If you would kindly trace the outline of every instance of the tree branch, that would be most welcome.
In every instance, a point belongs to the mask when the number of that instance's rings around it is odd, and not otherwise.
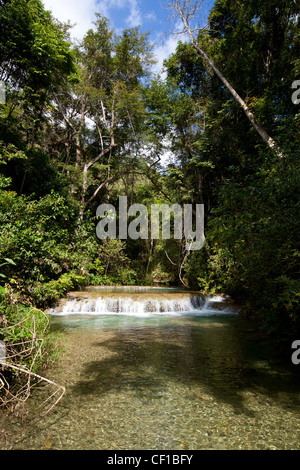
[[[190,22],[202,7],[203,0],[171,0],[170,2],[166,2],[169,8],[174,12],[174,16],[180,19],[184,27],[183,32],[188,33],[192,45],[197,52],[210,66],[234,98],[239,104],[241,106],[250,122],[259,135],[271,150],[275,152],[279,158],[285,157],[281,151],[280,147],[255,118],[253,114],[245,102],[236,91],[221,72],[216,66],[213,61],[198,44],[195,39],[193,33],[202,29],[200,28],[191,29]]]

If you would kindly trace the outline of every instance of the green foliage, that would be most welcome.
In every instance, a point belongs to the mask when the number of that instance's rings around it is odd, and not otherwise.
[[[13,298],[3,287],[0,292],[0,339],[6,343],[6,357],[10,364],[26,367],[34,372],[38,370],[40,366],[45,364],[50,353],[51,347],[51,342],[48,333],[49,320],[47,316],[44,312],[23,304],[14,302]]]
[[[14,261],[8,258],[4,258],[4,262],[0,264],[0,269],[2,266],[9,265],[15,265],[15,263],[13,262]],[[0,277],[5,278],[6,276],[0,272]]]
[[[42,308],[46,308],[53,304],[66,295],[70,291],[78,289],[83,286],[89,284],[89,278],[85,275],[81,275],[75,272],[69,272],[61,275],[57,280],[53,279],[47,282],[37,282],[29,287],[30,297],[34,302],[36,306],[37,304]]]
[[[74,57],[69,44],[65,39],[64,31],[53,19],[50,13],[44,9],[40,0],[11,0],[0,4],[1,37],[0,44],[0,66],[1,76],[5,78],[6,83],[23,90],[28,102],[41,105],[45,99],[49,89],[59,84],[69,75],[75,72]]]
[[[154,269],[147,275],[146,280],[148,280],[150,285],[167,286],[174,281],[174,275],[170,272],[163,266],[159,263],[157,264],[156,264]]]
[[[88,31],[81,44],[71,47],[66,39],[68,28],[55,21],[38,0],[11,0],[0,3],[0,73],[7,85],[7,104],[0,107],[0,305],[2,316],[10,327],[0,325],[0,335],[13,345],[20,340],[29,342],[35,327],[43,335],[46,319],[36,308],[46,308],[69,291],[88,285],[178,284],[183,279],[192,288],[207,292],[227,292],[259,316],[262,325],[275,336],[285,339],[299,331],[300,322],[299,301],[299,109],[291,101],[291,84],[299,76],[299,38],[296,2],[264,0],[260,2],[217,0],[209,17],[210,29],[200,33],[197,40],[245,101],[260,122],[279,144],[285,156],[280,162],[271,155],[246,118],[244,112],[190,44],[179,43],[176,51],[166,62],[166,79],[149,79],[149,69],[153,62],[152,49],[148,35],[133,27],[116,36],[106,19],[97,14],[94,28]],[[98,240],[95,234],[97,205],[106,201],[116,205],[120,194],[128,196],[128,200],[145,204],[149,210],[152,203],[204,203],[206,244],[202,250],[186,255],[183,242],[176,240]],[[166,141],[176,160],[163,170],[159,161],[166,148]]]
[[[1,222],[0,235],[0,258],[12,257],[16,267],[6,266],[4,273],[8,278],[14,279],[14,282],[24,282],[30,278],[32,282],[43,281],[58,275],[69,266],[69,250],[67,246],[70,242],[74,227],[76,213],[73,208],[69,206],[62,196],[52,193],[37,201],[24,197],[19,197],[15,193],[7,191],[0,191],[0,218]]]
[[[130,261],[126,253],[126,246],[125,242],[118,239],[104,239],[98,249],[98,257],[90,267],[92,274],[95,273],[92,278],[93,285],[96,282],[103,285],[111,284],[130,285],[136,284],[137,278],[136,271],[132,269]]]
[[[211,294],[223,292],[229,292],[228,283],[230,268],[230,260],[225,255],[223,250],[216,246],[209,246],[207,241],[202,250],[193,252],[189,257],[184,265],[185,277],[189,286],[194,289],[207,294]]]
[[[200,252],[191,253],[184,264],[184,276],[191,287],[207,292],[228,292],[260,318],[262,325],[277,338],[284,340],[299,333],[299,162],[299,109],[291,101],[291,85],[298,75],[299,39],[296,4],[287,1],[237,2],[218,0],[211,11],[208,30],[201,31],[197,40],[234,88],[243,98],[256,117],[279,144],[285,156],[281,161],[271,155],[246,118],[243,111],[217,77],[208,70],[201,57],[190,45],[180,43],[175,53],[166,61],[167,79],[164,83],[155,82],[149,89],[150,122],[158,133],[171,136],[173,149],[177,157],[176,165],[169,167],[168,178],[171,194],[175,187],[182,201],[204,202],[205,208],[205,225],[206,245]]]

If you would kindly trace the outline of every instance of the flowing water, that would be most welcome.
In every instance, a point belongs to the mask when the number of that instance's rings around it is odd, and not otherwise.
[[[221,297],[203,297],[198,293],[175,289],[133,288],[90,288],[85,291],[72,293],[50,312],[52,329],[60,333],[60,339],[65,347],[61,360],[45,372],[45,376],[66,388],[66,394],[47,416],[32,426],[27,426],[13,419],[6,433],[7,444],[16,449],[99,450],[122,450],[273,449],[300,449],[300,406],[299,369],[284,357],[258,330],[252,321],[243,319],[230,301]],[[37,389],[29,401],[29,409],[35,410],[45,391]]]

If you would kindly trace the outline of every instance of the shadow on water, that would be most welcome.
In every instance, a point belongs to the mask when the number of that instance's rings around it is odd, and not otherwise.
[[[234,314],[232,304],[220,301],[216,305],[186,310],[163,310],[163,315],[158,309],[148,315],[146,310],[136,312],[131,310],[101,313],[91,308],[93,304],[76,294],[66,306],[67,312],[61,311],[51,318],[52,330],[60,332],[60,341],[66,346],[59,361],[45,372],[49,379],[65,387],[66,392],[62,399],[44,419],[33,421],[40,413],[39,409],[51,398],[48,388],[37,387],[28,405],[22,426],[11,417],[7,426],[7,447],[22,449],[169,449],[299,449],[299,429],[300,407],[299,380],[300,368],[291,363],[289,350],[286,360],[253,321]],[[148,295],[148,290],[139,288],[137,296]],[[177,298],[185,301],[186,297],[180,292]],[[84,308],[78,310],[77,296]],[[99,289],[91,289],[97,299]],[[127,288],[122,298],[127,298]]]
[[[231,405],[236,414],[253,415],[253,411],[246,407],[242,393],[249,391],[265,395],[269,399],[275,399],[284,394],[286,407],[298,407],[295,398],[298,392],[299,376],[292,368],[282,363],[280,357],[274,349],[259,332],[253,330],[249,332],[249,324],[246,328],[242,320],[234,318],[219,319],[179,318],[158,328],[152,325],[117,330],[111,338],[90,345],[94,348],[104,348],[110,353],[109,357],[85,363],[80,378],[72,387],[71,393],[76,396],[103,395],[113,391],[125,392],[129,389],[144,399],[159,399],[167,394],[168,387],[175,383],[186,385],[187,400],[197,399],[197,386],[201,386],[214,400]]]

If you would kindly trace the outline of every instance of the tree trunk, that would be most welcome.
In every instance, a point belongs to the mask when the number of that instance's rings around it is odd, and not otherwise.
[[[78,218],[79,224],[81,223],[83,219],[84,213],[86,206],[86,196],[88,184],[88,165],[84,161],[83,172],[82,192],[81,195],[81,205]]]
[[[80,133],[76,134],[76,157],[74,175],[71,190],[71,195],[75,195],[74,194],[76,190],[76,186],[78,177],[78,171],[80,166],[81,160],[80,140],[79,134]]]
[[[213,62],[201,48],[193,41],[192,44],[196,51],[209,63],[211,67],[235,99],[241,106],[250,122],[256,130],[260,136],[265,142],[272,151],[275,151],[278,156],[282,158],[284,156],[276,142],[256,120],[253,114],[243,99],[239,95],[236,91],[230,84],[224,76],[215,65]]]
[[[254,127],[257,132],[270,149],[276,153],[280,158],[284,157],[279,147],[275,141],[257,121],[247,105],[227,80],[214,63],[196,42],[193,35],[189,22],[190,19],[193,18],[200,8],[202,1],[193,1],[189,0],[181,2],[178,0],[173,0],[169,3],[167,3],[173,11],[175,11],[182,22],[184,26],[184,32],[187,32],[190,38],[192,45],[197,52],[211,67],[235,99],[243,109],[252,126]]]

